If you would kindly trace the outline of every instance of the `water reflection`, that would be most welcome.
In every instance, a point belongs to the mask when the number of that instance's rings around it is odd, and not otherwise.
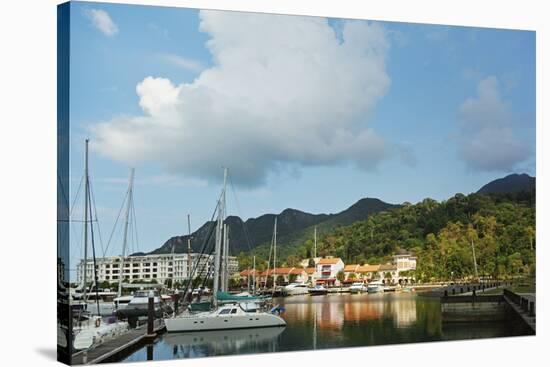
[[[135,352],[125,360],[129,361],[141,361],[151,358],[155,360],[285,351],[309,350],[340,347],[347,347],[462,339],[519,335],[529,335],[521,323],[497,323],[453,325],[442,324],[439,299],[420,297],[413,293],[381,293],[377,294],[335,294],[323,296],[296,296],[275,300],[287,309],[283,316],[287,322],[287,326],[283,328],[271,328],[165,334],[158,338],[153,347],[143,348]]]

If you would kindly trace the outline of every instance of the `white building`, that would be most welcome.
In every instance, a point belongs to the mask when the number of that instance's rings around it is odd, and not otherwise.
[[[100,258],[96,258],[98,282],[118,282],[122,272],[124,282],[141,281],[150,281],[154,279],[161,284],[170,279],[180,282],[189,278],[189,274],[195,268],[195,277],[199,277],[204,278],[211,275],[213,268],[213,255],[201,255],[197,253],[191,253],[191,269],[189,268],[188,253],[178,254],[161,254],[126,257],[123,262],[121,256],[116,256]],[[228,267],[230,276],[238,272],[238,262],[236,257],[229,256]],[[93,260],[88,258],[86,269],[87,273],[86,276],[88,282],[94,280],[93,264]],[[77,266],[77,279],[78,283],[83,282],[83,259]],[[123,271],[121,271],[121,264],[123,264]]]
[[[412,254],[404,252],[402,252],[395,255],[393,257],[393,261],[396,266],[398,271],[405,271],[414,270],[416,269],[417,261],[417,257],[412,255]]]
[[[338,273],[344,270],[344,265],[343,261],[339,258],[335,258],[331,256],[327,256],[326,258],[322,258],[317,262],[315,275],[316,283],[326,284],[331,286],[334,285],[339,285],[340,282],[336,278]]]

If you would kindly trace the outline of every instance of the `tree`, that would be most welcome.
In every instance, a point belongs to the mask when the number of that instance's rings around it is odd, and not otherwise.
[[[287,258],[286,263],[288,267],[295,267],[299,266],[300,260],[297,256],[291,255],[290,254]]]
[[[340,270],[337,274],[336,276],[337,280],[341,283],[343,282],[345,278],[345,274],[343,270]]]
[[[308,262],[308,267],[315,267],[315,262],[313,258],[310,258]]]

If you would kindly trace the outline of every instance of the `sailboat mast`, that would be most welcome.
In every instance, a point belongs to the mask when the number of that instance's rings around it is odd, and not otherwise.
[[[274,228],[274,251],[273,270],[273,289],[275,289],[276,285],[276,255],[277,235],[277,217],[275,217]]]
[[[224,281],[222,287],[223,285],[223,289],[226,293],[228,291],[229,275],[228,267],[229,247],[229,237],[228,228],[227,224],[224,224],[224,252],[223,271]]]
[[[189,213],[187,216],[188,227],[188,231],[187,252],[188,256],[187,260],[188,260],[187,266],[188,272],[187,270],[188,276],[188,282],[191,282],[191,273],[192,263],[191,236],[190,215]]]
[[[218,208],[218,215],[216,233],[215,255],[214,264],[214,273],[213,296],[213,303],[216,308],[217,304],[217,295],[220,285],[220,268],[222,244],[222,229],[224,220],[225,208],[225,192],[227,177],[227,170],[225,167],[224,172],[224,183],[223,188],[222,195],[220,199],[220,204]]]
[[[87,295],[87,274],[88,236],[88,203],[89,187],[88,164],[88,153],[89,139],[85,139],[85,174],[84,182],[85,180],[84,212],[84,247],[83,282],[84,286],[83,295],[83,300],[86,301]]]
[[[126,210],[125,217],[123,240],[122,254],[120,264],[120,270],[118,286],[118,297],[122,296],[122,283],[124,275],[124,263],[126,255],[127,247],[128,230],[130,218],[130,211],[132,206],[133,196],[133,186],[135,170],[134,168],[131,168],[130,173]]]
[[[254,255],[253,258],[253,275],[252,284],[253,294],[256,294],[256,259]]]
[[[313,258],[315,259],[316,258],[317,242],[317,226],[315,226],[314,229],[314,254]]]

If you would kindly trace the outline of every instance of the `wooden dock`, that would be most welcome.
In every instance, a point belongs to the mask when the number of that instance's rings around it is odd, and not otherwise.
[[[165,326],[162,319],[157,319],[154,325],[154,333],[148,336],[146,324],[135,329],[132,329],[127,333],[117,338],[107,341],[92,349],[75,353],[72,357],[72,364],[95,364],[105,362],[111,362],[120,360],[122,356],[126,355],[142,346],[146,343],[151,341],[159,334],[165,332]]]

